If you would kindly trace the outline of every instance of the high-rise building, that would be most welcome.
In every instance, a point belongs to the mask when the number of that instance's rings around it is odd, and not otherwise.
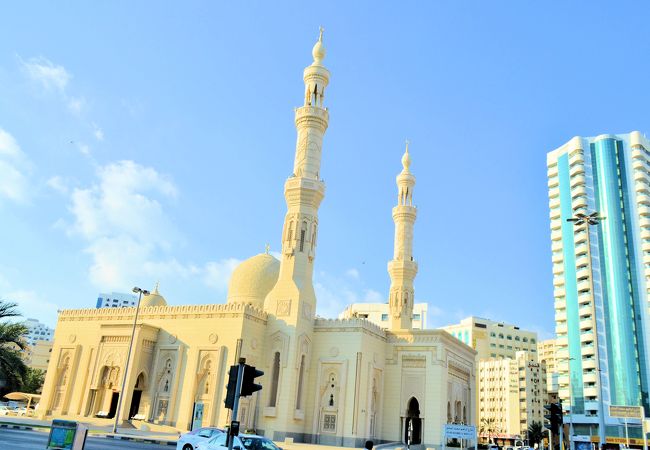
[[[137,303],[138,298],[133,294],[113,292],[109,294],[107,293],[99,293],[97,301],[96,308],[119,307],[135,307]]]
[[[389,328],[389,321],[390,307],[388,303],[355,303],[347,306],[343,312],[339,315],[339,319],[364,318],[383,328]],[[428,307],[428,303],[416,303],[413,305],[412,324],[412,329],[425,329]]]
[[[23,357],[25,364],[33,369],[37,369],[47,371],[47,369],[52,351],[53,345],[53,340],[37,340],[34,345],[27,347],[24,353]]]
[[[478,359],[495,358],[515,358],[518,351],[527,351],[533,359],[537,360],[537,332],[522,330],[517,326],[500,322],[496,322],[488,319],[472,316],[462,320],[459,324],[445,326],[440,328],[476,350]]]
[[[527,352],[519,351],[514,358],[490,358],[479,361],[478,393],[479,397],[478,413],[481,437],[485,440],[492,440],[496,437],[510,440],[525,437],[529,426],[534,422],[543,423],[544,410],[543,406],[547,399],[546,386],[546,370],[544,365],[531,358]]]
[[[25,337],[26,343],[30,346],[34,346],[38,340],[42,340],[51,341],[53,337],[54,330],[36,319],[29,318],[22,323],[27,327],[28,331]]]
[[[650,362],[647,300],[650,285],[650,142],[638,132],[619,135],[603,135],[591,138],[576,137],[547,155],[547,160],[557,343],[556,360],[559,377],[559,394],[566,410],[570,410],[576,434],[588,434],[606,421],[607,436],[622,436],[624,432],[616,420],[608,417],[608,405],[644,406],[647,415],[650,411],[648,400]]]
[[[553,393],[557,394],[559,388],[558,381],[558,375],[556,363],[556,339],[549,339],[538,342],[538,359],[540,363],[544,363],[546,367],[547,377],[547,391],[549,395]]]

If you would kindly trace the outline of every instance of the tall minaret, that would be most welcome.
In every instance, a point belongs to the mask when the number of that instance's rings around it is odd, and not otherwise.
[[[415,178],[409,170],[410,158],[407,141],[406,150],[402,158],[403,169],[396,178],[398,190],[398,204],[393,208],[392,213],[395,224],[394,257],[388,264],[388,270],[391,280],[389,301],[390,311],[390,330],[412,330],[412,320],[414,300],[414,290],[413,281],[417,273],[418,266],[413,257],[413,229],[417,211],[412,201]]]
[[[320,171],[323,137],[328,126],[329,114],[323,103],[325,91],[328,85],[330,73],[322,64],[326,53],[323,44],[323,29],[312,51],[313,61],[304,71],[304,105],[295,109],[295,122],[297,130],[297,139],[293,172],[285,183],[284,192],[287,208],[282,234],[282,251],[278,281],[265,299],[264,308],[269,315],[267,325],[267,338],[265,344],[266,372],[262,394],[264,413],[264,429],[268,436],[283,436],[287,433],[304,433],[308,428],[303,415],[308,408],[306,388],[311,358],[316,299],[312,279],[318,229],[318,209],[325,193],[325,186],[320,177]]]
[[[315,257],[316,241],[318,230],[318,208],[324,196],[325,186],[320,177],[320,168],[323,138],[328,125],[329,116],[328,111],[323,105],[324,93],[329,81],[330,72],[322,65],[326,52],[322,42],[323,32],[321,27],[319,39],[312,49],[313,61],[304,71],[305,92],[304,97],[304,106],[295,109],[295,122],[297,130],[297,139],[293,172],[285,183],[284,193],[287,205],[287,209],[282,234],[282,255],[280,272],[277,284],[267,297],[264,308],[271,314],[277,314],[277,303],[280,299],[291,301],[289,319],[283,319],[295,323],[302,316],[312,321],[316,302],[312,284],[313,262]],[[282,313],[288,312],[284,302],[281,307]],[[299,314],[299,308],[304,308],[307,312],[303,311]]]

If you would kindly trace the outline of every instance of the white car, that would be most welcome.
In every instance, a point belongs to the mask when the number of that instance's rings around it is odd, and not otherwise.
[[[203,442],[215,437],[223,433],[223,430],[213,427],[205,427],[203,428],[199,428],[190,432],[181,435],[177,443],[177,450],[193,450],[197,448],[196,446],[199,442]]]
[[[9,413],[13,413],[13,409],[10,408],[6,405],[0,405],[0,416],[5,416],[11,414]]]
[[[283,450],[272,441],[262,436],[243,434],[241,434],[234,438],[233,450]],[[197,450],[223,450],[228,448],[227,441],[227,433],[224,433],[205,442],[200,443],[194,448]]]

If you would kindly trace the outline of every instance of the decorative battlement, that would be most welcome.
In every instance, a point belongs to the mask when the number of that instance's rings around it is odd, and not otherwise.
[[[334,330],[339,331],[348,331],[356,329],[362,329],[383,339],[386,339],[386,331],[381,327],[366,319],[360,318],[338,319],[328,319],[319,317],[315,320],[314,327],[314,332]]]
[[[224,304],[189,305],[177,306],[162,306],[140,307],[139,317],[145,318],[157,318],[173,316],[179,318],[193,318],[210,317],[213,315],[229,315],[233,316],[244,315],[256,319],[266,321],[268,316],[264,311],[248,304],[242,303],[228,303]],[[126,308],[95,308],[73,309],[63,310],[59,312],[59,320],[88,320],[86,319],[121,320],[133,317],[135,310],[134,306]]]

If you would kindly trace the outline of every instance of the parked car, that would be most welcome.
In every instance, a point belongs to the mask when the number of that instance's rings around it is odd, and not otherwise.
[[[245,434],[241,434],[234,438],[233,450],[283,450],[272,441],[262,436]],[[224,450],[227,446],[227,434],[223,432],[223,434],[204,442],[199,443],[195,448],[197,450]]]
[[[13,409],[10,408],[6,405],[0,405],[0,416],[6,416],[13,412]]]
[[[486,449],[487,450],[499,450],[499,446],[495,444],[487,444]]]
[[[177,443],[177,450],[195,450],[198,443],[206,441],[219,435],[223,434],[223,430],[215,427],[203,427],[181,435]]]
[[[15,412],[18,416],[23,416],[32,417],[34,414],[34,407],[30,405],[30,408],[25,407],[21,407],[16,409]]]

